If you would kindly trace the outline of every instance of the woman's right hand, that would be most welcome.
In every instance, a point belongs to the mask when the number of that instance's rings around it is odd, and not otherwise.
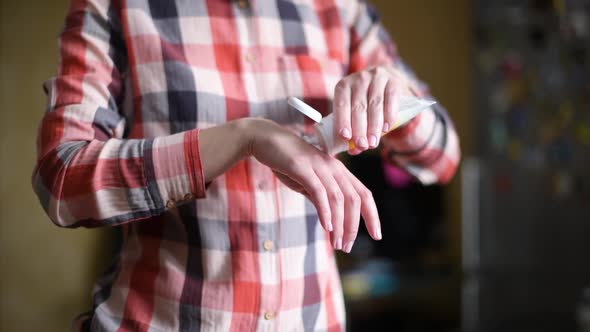
[[[322,225],[331,234],[332,242],[334,249],[350,252],[357,235],[361,214],[369,233],[374,239],[380,240],[382,236],[376,205],[371,192],[337,159],[319,150],[306,142],[292,132],[271,121],[262,119],[246,119],[242,126],[248,133],[249,141],[247,153],[272,169],[280,180],[292,189],[301,193],[310,199],[316,208]]]

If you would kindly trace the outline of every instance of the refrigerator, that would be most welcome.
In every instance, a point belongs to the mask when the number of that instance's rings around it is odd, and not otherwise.
[[[588,331],[590,292],[590,1],[544,0],[496,0],[492,1],[474,0],[473,5],[473,79],[475,86],[473,110],[476,123],[474,133],[475,153],[463,159],[461,168],[462,244],[462,331]]]

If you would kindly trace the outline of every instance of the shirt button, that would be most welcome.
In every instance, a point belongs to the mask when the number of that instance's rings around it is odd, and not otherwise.
[[[166,206],[169,209],[175,208],[176,204],[175,200],[171,199],[167,201]]]
[[[244,9],[248,8],[249,6],[249,1],[247,0],[237,0],[237,4],[239,8]]]
[[[266,311],[264,315],[265,320],[270,320],[274,318],[275,317],[275,313],[274,312],[269,310],[270,311]]]
[[[265,240],[263,243],[263,247],[266,251],[270,251],[273,247],[273,241],[269,240]]]
[[[195,199],[195,195],[191,193],[189,193],[184,196],[184,200],[188,201],[191,200]]]
[[[258,185],[258,189],[263,190],[267,188],[267,182],[265,181],[261,181]]]
[[[251,54],[246,54],[245,56],[245,60],[249,63],[253,63],[255,59],[255,57]]]

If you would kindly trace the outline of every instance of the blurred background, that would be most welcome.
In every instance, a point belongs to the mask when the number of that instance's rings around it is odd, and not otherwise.
[[[378,156],[368,153],[345,160],[350,169],[373,190],[379,205],[385,240],[376,245],[361,233],[352,254],[338,256],[347,304],[350,331],[372,330],[403,331],[590,331],[590,90],[590,1],[586,0],[420,0],[408,1],[372,0],[406,61],[451,114],[460,137],[463,160],[456,178],[447,186],[422,186],[398,180],[397,170],[382,166],[382,172],[368,172],[360,165],[381,165]],[[58,229],[47,219],[31,189],[30,178],[35,158],[36,128],[46,106],[40,83],[55,73],[57,62],[57,37],[68,1],[0,1],[0,257],[0,331],[67,331],[72,317],[89,308],[92,283],[107,265],[114,239],[108,230]]]

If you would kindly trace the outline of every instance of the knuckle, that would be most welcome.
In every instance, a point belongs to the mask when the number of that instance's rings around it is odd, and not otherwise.
[[[353,192],[350,192],[346,194],[346,202],[354,206],[356,205],[360,205],[360,199],[359,195]]]
[[[381,76],[381,75],[385,75],[387,73],[386,69],[381,66],[377,66],[376,68],[375,66],[375,74]]]
[[[341,204],[344,202],[344,198],[342,193],[340,191],[336,190],[331,190],[328,195],[330,200],[336,203]]]
[[[367,107],[366,102],[362,101],[358,101],[354,103],[352,107],[352,112],[357,113],[364,113],[367,111]]]
[[[336,84],[335,88],[335,92],[340,93],[342,93],[346,91],[349,87],[349,85],[346,79],[342,79]]]
[[[391,80],[389,80],[386,85],[385,91],[389,94],[394,94],[396,90],[396,84]]]
[[[367,189],[363,189],[359,194],[360,198],[364,201],[371,200],[373,199],[373,195],[371,191]]]
[[[289,160],[288,161],[288,165],[290,165],[290,170],[293,172],[297,173],[301,172],[305,168],[307,164],[305,160],[300,156],[294,156]]]
[[[373,74],[371,71],[362,71],[359,73],[359,77],[361,81],[366,82],[370,80],[372,78]]]
[[[322,157],[322,161],[324,165],[326,165],[329,170],[334,173],[335,167],[338,161],[334,158],[327,154],[324,154]]]
[[[328,167],[333,171],[336,176],[340,176],[341,174],[342,166],[344,166],[341,161],[336,158],[330,157],[329,156],[329,160],[327,162]]]
[[[383,78],[386,73],[385,69],[381,66],[379,66],[372,68],[370,71],[374,79]]]
[[[312,164],[315,167],[317,167],[317,165],[322,165],[322,164],[324,161],[324,156],[322,153],[318,153],[316,154],[312,154],[314,155],[310,156],[308,163]]]
[[[348,106],[348,101],[344,98],[337,98],[334,102],[335,106],[342,108]]]
[[[372,96],[369,102],[369,104],[373,109],[377,108],[381,105],[383,101],[383,97],[380,95],[376,95]]]

